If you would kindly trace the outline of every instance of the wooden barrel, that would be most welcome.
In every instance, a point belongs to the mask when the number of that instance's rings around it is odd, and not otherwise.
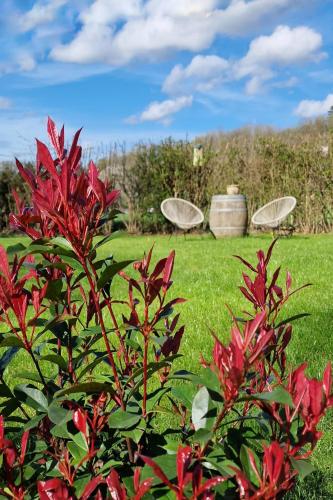
[[[210,228],[216,238],[228,236],[242,236],[246,233],[247,225],[247,213],[246,196],[239,194],[237,195],[216,195],[212,197],[209,219]]]

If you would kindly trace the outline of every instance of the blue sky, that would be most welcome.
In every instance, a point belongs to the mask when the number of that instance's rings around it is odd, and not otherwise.
[[[333,104],[333,4],[332,0],[1,0],[0,15],[0,160],[18,156],[24,159],[33,155],[35,136],[43,138],[47,114],[60,124],[64,123],[70,133],[84,125],[83,141],[85,146],[107,145],[116,141],[125,142],[130,146],[141,140],[157,140],[170,135],[176,138],[194,137],[208,131],[229,130],[246,125],[269,125],[287,127],[325,113]]]

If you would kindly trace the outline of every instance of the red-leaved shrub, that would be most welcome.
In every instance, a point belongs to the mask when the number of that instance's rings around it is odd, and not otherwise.
[[[64,128],[59,134],[49,118],[48,132],[56,157],[52,157],[47,147],[37,140],[37,169],[33,172],[16,163],[31,193],[31,207],[24,207],[16,192],[17,213],[11,215],[11,224],[33,240],[26,248],[21,243],[0,252],[1,385],[0,450],[1,455],[0,492],[3,497],[18,499],[132,499],[151,498],[204,499],[220,498],[269,499],[279,498],[294,486],[297,477],[311,471],[308,459],[321,435],[318,426],[327,409],[333,405],[331,367],[327,365],[322,380],[307,378],[304,363],[290,373],[286,360],[286,349],[292,337],[292,320],[280,319],[280,312],[293,293],[291,276],[287,273],[284,286],[278,285],[280,270],[267,272],[275,241],[266,253],[258,251],[256,265],[239,258],[250,275],[243,273],[244,285],[240,289],[250,305],[243,318],[233,316],[230,342],[226,345],[215,335],[211,359],[202,359],[196,373],[172,370],[173,361],[179,357],[184,328],[174,308],[185,299],[170,298],[175,252],[153,265],[151,249],[140,261],[116,261],[111,257],[102,260],[98,250],[114,236],[99,237],[102,225],[115,215],[114,205],[119,193],[100,180],[93,162],[86,170],[81,167],[78,131],[69,150],[65,149]],[[112,283],[116,276],[126,281],[129,290],[126,298],[114,298]],[[23,382],[15,385],[7,370],[18,352],[21,364],[14,374]],[[163,430],[155,418],[163,412],[173,427]]]

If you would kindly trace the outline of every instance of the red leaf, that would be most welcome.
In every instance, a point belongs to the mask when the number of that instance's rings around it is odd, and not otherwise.
[[[190,465],[192,456],[192,449],[190,446],[184,447],[179,446],[177,454],[177,468],[178,484],[181,490],[183,488],[184,484],[185,475]]]
[[[59,141],[60,147],[61,152],[63,152],[64,148],[64,126],[62,126],[59,137]]]
[[[16,160],[15,158],[17,167],[21,176],[26,182],[30,187],[33,191],[35,188],[35,179],[32,173],[32,172],[27,169],[26,170],[17,158]]]
[[[199,489],[197,493],[197,495],[203,494],[204,492],[208,493],[207,492],[228,479],[221,476],[216,476],[218,477],[214,477],[206,481]]]
[[[46,481],[38,481],[37,485],[38,487],[38,492],[40,500],[69,500],[73,498],[69,494],[67,487],[63,480],[56,478],[53,479],[50,479]]]
[[[248,300],[255,305],[256,305],[256,301],[254,299],[249,293],[246,289],[247,288],[240,286],[242,287],[239,287],[240,290],[247,300]]]
[[[157,262],[154,270],[151,274],[150,277],[151,279],[155,279],[161,274],[164,269],[166,262],[166,260],[168,259],[164,258]]]
[[[81,147],[77,147],[78,140],[82,129],[81,127],[75,134],[73,140],[70,151],[68,157],[68,161],[70,165],[71,163],[73,170],[77,164],[79,160],[78,156],[81,151]]]
[[[154,479],[152,478],[148,478],[142,482],[139,487],[133,499],[134,500],[141,500],[144,496],[150,489],[153,483]]]
[[[4,438],[4,419],[2,415],[0,415],[0,443]]]
[[[265,261],[265,266],[267,266],[270,260],[272,253],[274,247],[277,241],[277,237],[272,243],[269,248],[267,252],[267,253],[264,263]]]
[[[248,262],[241,257],[237,255],[233,255],[233,257],[237,258],[239,260],[247,267],[252,271],[256,273],[257,273],[257,270]]]
[[[263,310],[255,316],[255,318],[251,321],[247,322],[245,332],[245,337],[244,348],[247,349],[255,334],[258,329],[262,324],[266,317],[266,312],[267,311]]]
[[[86,414],[83,410],[79,408],[74,411],[73,416],[73,421],[76,428],[85,435],[86,435],[87,431],[87,418]]]
[[[11,281],[11,277],[10,268],[9,266],[7,254],[5,249],[1,244],[0,247],[0,273],[3,274],[8,281]]]
[[[22,436],[21,443],[20,463],[22,465],[23,465],[25,457],[27,446],[28,441],[29,437],[29,431],[25,431]]]
[[[137,491],[139,489],[140,483],[141,467],[136,467],[134,471],[133,482],[134,486],[134,490]]]
[[[106,197],[106,206],[108,207],[118,199],[121,193],[119,190],[113,190],[107,194]]]
[[[166,261],[164,269],[163,277],[164,287],[163,285],[164,292],[167,290],[172,273],[174,264],[175,255],[175,251],[173,250],[169,255],[166,260]]]
[[[265,448],[264,453],[264,466],[269,479],[271,483],[276,484],[278,482],[284,460],[284,453],[277,442],[273,441],[269,447]]]
[[[112,500],[126,500],[126,492],[125,488],[121,485],[118,474],[117,473],[113,468],[108,476],[107,475],[106,481],[111,497]]]
[[[53,120],[49,117],[48,118],[47,127],[47,131],[51,142],[59,158],[61,158],[62,154],[62,148],[59,139],[56,126]]]
[[[92,497],[91,496],[91,495],[98,485],[103,484],[105,483],[105,479],[101,476],[96,476],[98,477],[94,477],[86,486],[82,494],[81,499],[82,500],[87,500]]]
[[[59,183],[59,180],[57,171],[55,167],[54,162],[50,153],[49,150],[46,145],[37,139],[36,138],[37,148],[37,164],[39,168],[42,164],[43,165],[45,169],[49,172],[50,176]]]
[[[331,363],[329,362],[326,367],[324,372],[323,379],[323,387],[324,393],[327,399],[329,398],[331,394],[332,382],[332,374]]]

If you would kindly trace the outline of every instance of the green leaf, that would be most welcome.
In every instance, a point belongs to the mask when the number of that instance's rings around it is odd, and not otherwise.
[[[97,284],[98,289],[100,289],[104,287],[106,283],[110,282],[115,275],[120,271],[130,264],[134,262],[134,260],[124,260],[126,261],[117,262],[106,267],[101,274],[100,278],[98,279]]]
[[[192,400],[190,396],[191,394],[188,390],[182,387],[172,387],[171,391],[174,397],[176,397],[187,409],[191,410],[192,408]]]
[[[154,391],[149,394],[147,401],[147,412],[153,412],[154,408],[158,405],[161,399],[166,393],[170,391],[170,388],[160,387]]]
[[[242,444],[240,452],[240,460],[242,464],[243,470],[244,471],[246,476],[250,479],[251,482],[257,486],[259,486],[258,479],[258,478],[250,463],[249,451],[252,451],[256,465],[260,475],[260,473],[259,460],[254,451],[249,449],[248,447],[243,444]]]
[[[81,393],[85,393],[89,394],[106,392],[110,394],[116,394],[111,384],[106,383],[94,382],[85,382],[83,383],[74,385],[68,388],[66,388],[56,392],[54,396],[57,398],[69,394]]]
[[[40,359],[40,361],[48,361],[58,366],[65,372],[69,371],[68,370],[67,364],[63,357],[58,354],[46,354],[46,356],[42,356]]]
[[[142,437],[145,431],[143,429],[136,427],[135,427],[131,429],[121,430],[121,435],[125,437],[129,437],[131,439],[137,444],[138,444]]]
[[[265,392],[253,394],[248,398],[245,397],[244,399],[252,399],[250,400],[260,399],[258,400],[273,402],[286,405],[293,407],[293,402],[291,397],[289,393],[282,387],[277,387],[277,388],[269,392]]]
[[[51,434],[56,437],[58,437],[64,439],[72,439],[73,437],[74,436],[70,433],[68,431],[66,423],[62,423],[64,424],[56,425],[51,429]]]
[[[3,398],[1,397],[11,398],[13,396],[11,391],[9,387],[5,383],[1,383],[0,386],[0,397]]]
[[[30,430],[36,428],[39,423],[45,416],[45,414],[40,414],[31,418],[24,426],[24,431]]]
[[[100,356],[86,366],[85,367],[80,373],[77,380],[79,381],[79,380],[83,378],[86,373],[93,369],[104,360],[108,357],[106,356]]]
[[[110,415],[109,420],[109,424],[110,428],[117,429],[127,429],[134,426],[135,425],[141,420],[141,416],[137,414],[130,413],[122,410],[118,410],[116,411]]]
[[[202,446],[211,439],[213,435],[211,431],[208,430],[203,428],[199,428],[193,435],[191,438],[194,441],[192,442],[198,443]]]
[[[287,324],[302,318],[307,317],[312,315],[309,313],[301,313],[288,318],[287,318],[283,320],[273,328],[277,328],[276,329],[283,325]]]
[[[53,238],[50,240],[50,244],[51,243],[64,249],[64,250],[68,250],[74,252],[74,250],[71,243],[63,237],[58,236],[58,237]]]
[[[207,421],[206,415],[207,415],[209,409],[210,397],[209,393],[206,387],[201,387],[195,396],[192,403],[192,420],[195,430],[201,429],[206,427]]]
[[[292,465],[294,468],[298,473],[300,478],[303,479],[308,475],[315,471],[315,467],[312,465],[310,461],[301,459],[299,460],[293,459],[295,458],[290,458]]]
[[[22,243],[18,243],[7,247],[6,251],[8,256],[9,255],[17,254],[27,249],[26,248]]]
[[[86,451],[76,444],[76,443],[72,441],[67,443],[67,447],[72,456],[74,460],[74,463],[77,464],[82,460],[83,460],[87,453],[86,452]]]
[[[62,370],[65,372],[69,371],[68,370],[67,364],[63,357],[61,355],[55,354],[49,354],[40,358],[40,361],[47,361],[57,365]]]
[[[167,440],[167,444],[161,447],[163,449],[170,455],[176,455],[179,448],[179,441]]]
[[[86,441],[82,432],[80,432],[72,436],[73,441],[81,448],[87,452],[88,450],[88,446]]]
[[[50,405],[48,409],[48,416],[51,421],[55,424],[59,426],[64,424],[72,419],[73,413],[71,410],[67,410],[62,407],[57,401],[53,401]]]
[[[54,279],[56,280],[52,280],[48,281],[48,284],[45,297],[51,300],[55,300],[59,299],[63,286],[63,280],[61,279]]]
[[[154,460],[159,466],[170,481],[176,478],[176,461],[174,455],[165,454],[155,457],[154,456]],[[141,480],[149,478],[154,477],[151,467],[145,465],[142,470],[141,475]],[[160,484],[161,480],[155,477],[153,485]],[[167,498],[164,494],[162,498]],[[174,492],[171,497],[174,498]]]
[[[74,269],[80,271],[82,271],[83,268],[80,262],[73,257],[68,256],[66,255],[62,255],[61,258],[63,262],[64,262]]]
[[[0,360],[0,374],[2,375],[4,372],[6,368],[10,363],[13,358],[16,354],[18,350],[18,347],[14,347],[9,347],[3,354]]]
[[[22,341],[14,335],[6,335],[6,337],[2,340],[0,344],[0,348],[5,347],[13,347],[24,348],[24,345]]]
[[[106,236],[97,242],[93,248],[93,250],[95,250],[111,240],[112,240],[119,237],[120,236],[122,236],[125,232],[121,230],[118,230]]]
[[[230,460],[225,460],[218,458],[219,459],[209,457],[208,455],[207,460],[202,465],[206,468],[210,470],[212,469],[217,471],[223,476],[231,475],[232,477],[235,473],[233,467],[238,469],[237,464],[234,462]]]
[[[48,403],[47,399],[40,389],[38,389],[33,386],[25,384],[18,384],[14,389],[14,393],[18,398],[18,399],[22,401],[28,405],[40,411],[44,412],[48,412]]]
[[[29,372],[25,370],[20,370],[17,374],[18,377],[21,378],[31,381],[40,383],[42,384],[43,383],[38,372]],[[55,377],[48,377],[44,376],[44,378],[47,382],[55,379],[53,378]]]

